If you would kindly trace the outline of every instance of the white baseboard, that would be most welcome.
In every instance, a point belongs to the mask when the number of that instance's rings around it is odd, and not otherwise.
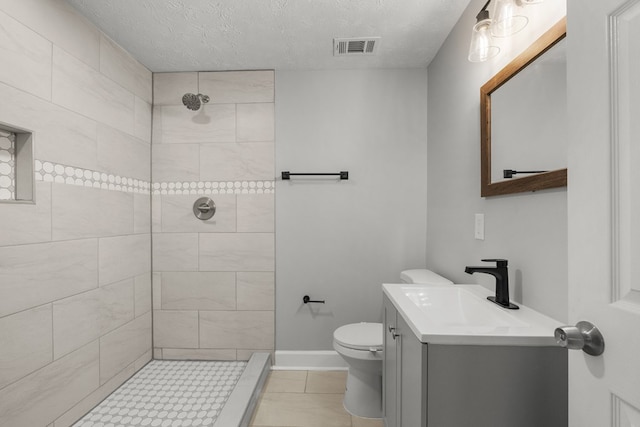
[[[272,367],[272,370],[347,370],[348,366],[342,357],[335,351],[279,351],[275,350],[275,363]]]

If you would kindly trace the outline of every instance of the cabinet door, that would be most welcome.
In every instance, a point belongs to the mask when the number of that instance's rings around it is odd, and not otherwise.
[[[399,408],[400,422],[399,427],[426,427],[427,396],[426,385],[426,378],[427,372],[426,365],[427,359],[426,355],[427,345],[420,342],[401,316],[397,316],[397,330],[400,350],[398,354],[398,372],[400,388],[400,404]]]
[[[383,414],[385,423],[385,427],[400,427],[398,419],[399,414],[397,410],[399,404],[398,381],[397,369],[398,357],[397,351],[399,350],[395,336],[397,312],[391,302],[384,295],[383,312],[384,342],[383,367]]]

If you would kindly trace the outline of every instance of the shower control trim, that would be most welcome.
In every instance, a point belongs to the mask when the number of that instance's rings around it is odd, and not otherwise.
[[[194,202],[193,208],[193,212],[196,217],[197,218],[203,221],[207,220],[211,218],[215,215],[216,210],[216,206],[213,200],[207,197],[203,197],[198,199]]]

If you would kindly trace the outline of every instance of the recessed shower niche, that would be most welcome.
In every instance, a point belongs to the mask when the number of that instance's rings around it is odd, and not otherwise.
[[[32,132],[0,123],[0,202],[34,202],[33,137]]]

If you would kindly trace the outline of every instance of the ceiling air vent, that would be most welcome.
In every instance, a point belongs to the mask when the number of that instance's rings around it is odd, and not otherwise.
[[[334,56],[353,55],[370,55],[375,54],[378,45],[380,41],[380,37],[364,37],[360,38],[338,38],[334,39]]]

